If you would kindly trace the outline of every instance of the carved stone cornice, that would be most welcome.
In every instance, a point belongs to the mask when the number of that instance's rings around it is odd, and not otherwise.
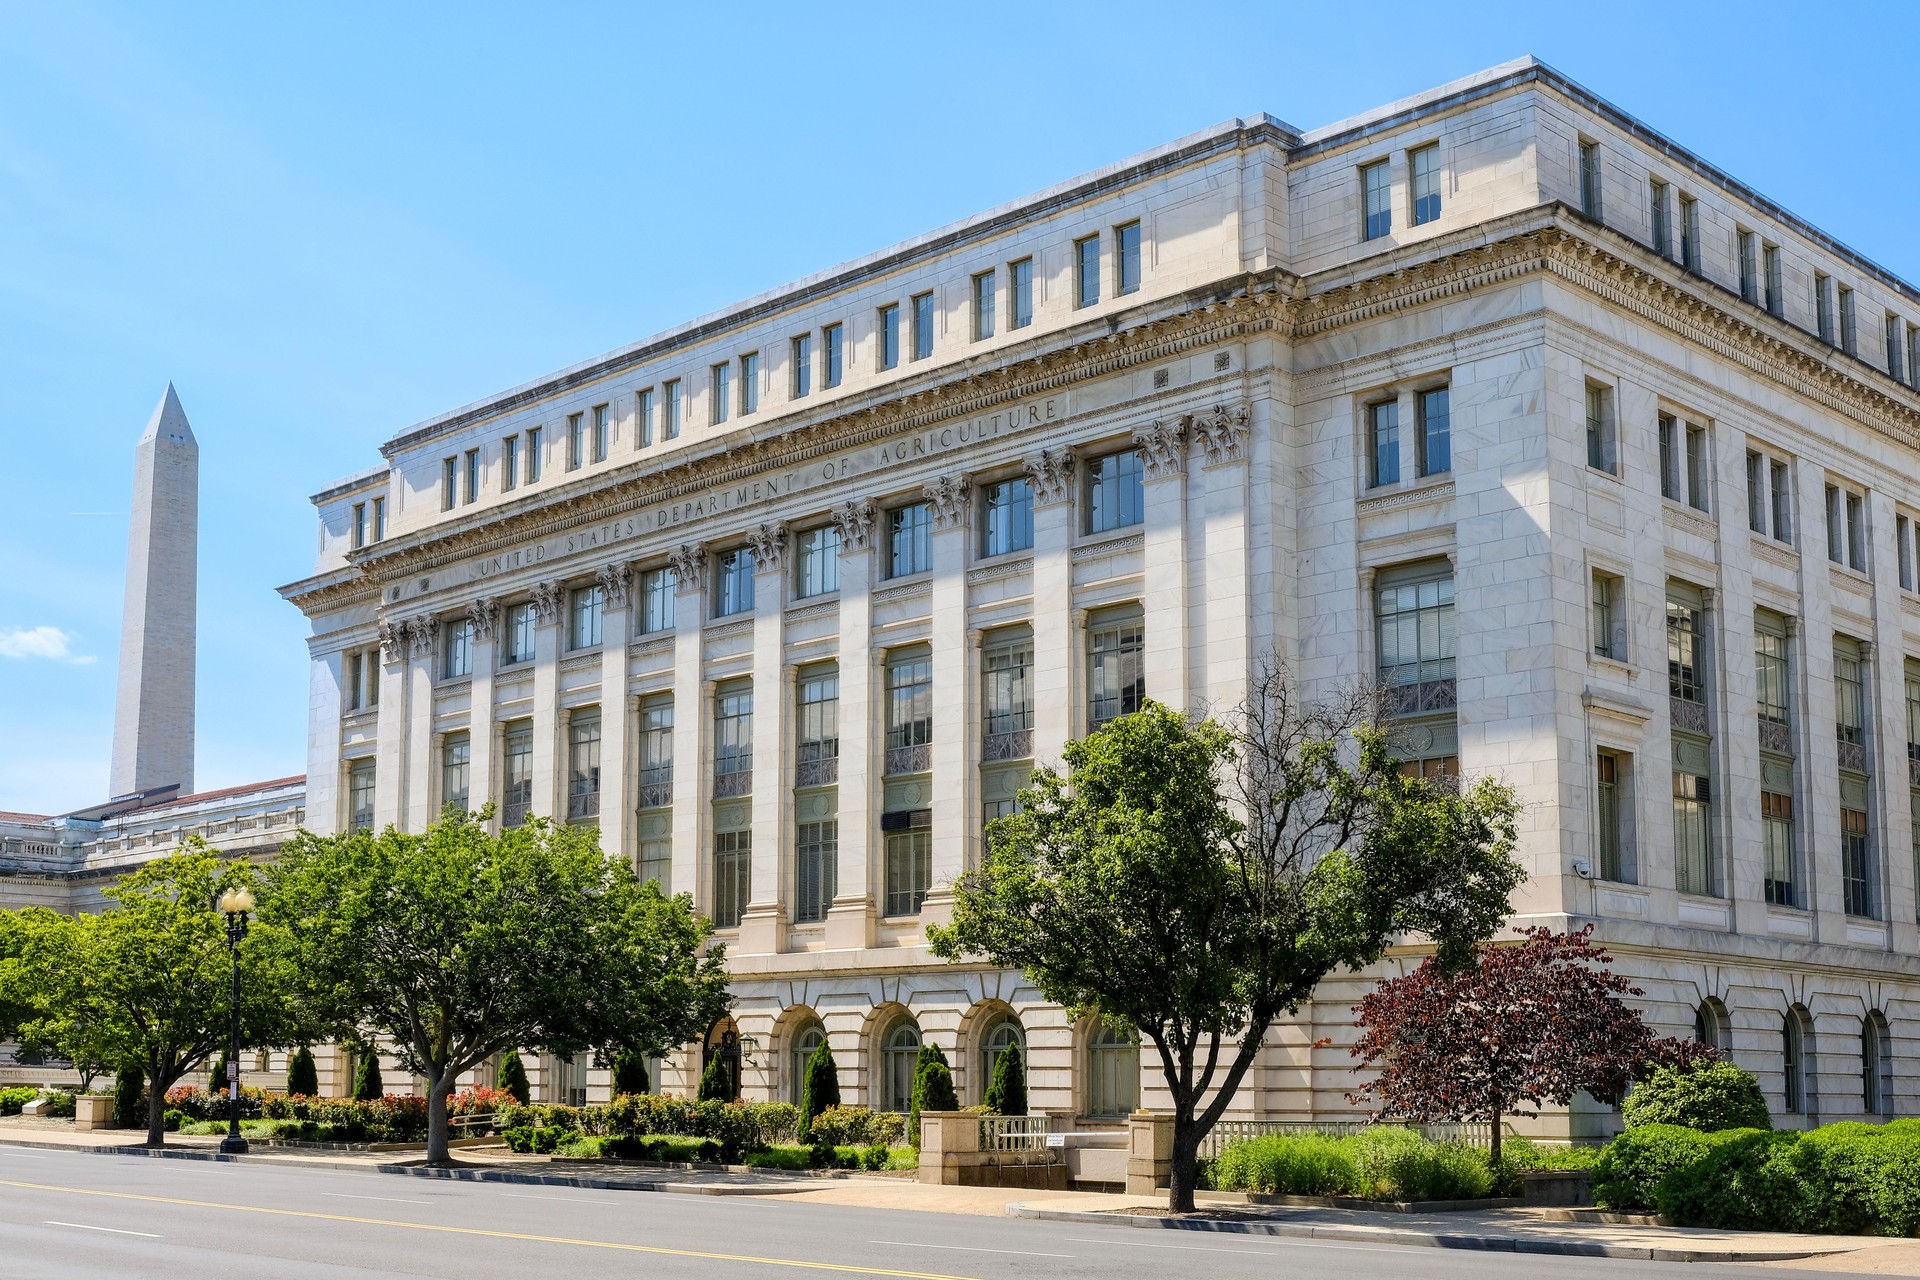
[[[966,522],[972,496],[971,478],[963,472],[939,476],[922,490],[931,505],[936,530],[963,527]]]
[[[673,574],[677,591],[705,591],[709,558],[706,544],[702,541],[679,544],[669,555],[669,566]]]
[[[535,583],[530,590],[530,601],[534,608],[537,626],[554,622],[560,615],[562,593],[559,583],[549,580]]]
[[[466,612],[473,628],[473,637],[476,642],[491,641],[495,636],[499,614],[499,603],[497,598],[489,596],[477,599],[469,603]]]
[[[1239,460],[1243,457],[1245,440],[1250,431],[1251,407],[1245,400],[1228,405],[1217,405],[1190,418],[1188,425],[1194,438],[1204,450],[1207,465],[1215,466]]]
[[[620,561],[601,566],[596,573],[597,580],[603,591],[603,608],[610,610],[624,609],[628,605],[632,575],[632,568],[630,562]]]
[[[788,546],[789,534],[787,526],[779,522],[762,522],[747,532],[746,537],[756,572],[775,571],[783,567]]]
[[[1133,430],[1131,436],[1142,458],[1145,479],[1150,481],[1183,474],[1187,439],[1185,426],[1178,420],[1169,421],[1155,420],[1144,426]]]
[[[1072,496],[1072,479],[1076,460],[1070,448],[1061,447],[1040,450],[1024,459],[1023,463],[1032,491],[1032,504],[1038,508],[1069,500]]]
[[[857,550],[867,548],[877,516],[877,510],[871,501],[861,499],[847,501],[833,510],[832,517],[838,529],[843,550]]]

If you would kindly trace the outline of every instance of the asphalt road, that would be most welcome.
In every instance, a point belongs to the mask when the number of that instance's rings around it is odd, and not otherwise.
[[[1439,1249],[1131,1230],[1078,1224],[800,1204],[756,1197],[712,1197],[442,1181],[387,1175],[0,1148],[0,1276],[30,1278],[164,1277],[168,1280],[292,1280],[406,1276],[477,1280],[540,1280],[584,1274],[669,1279],[891,1276],[908,1280],[998,1280],[1015,1277],[1205,1277],[1209,1280],[1305,1275],[1320,1280],[1387,1276],[1479,1280],[1604,1277],[1754,1274],[1746,1267],[1461,1252]],[[1769,1268],[1770,1280],[1810,1273]]]

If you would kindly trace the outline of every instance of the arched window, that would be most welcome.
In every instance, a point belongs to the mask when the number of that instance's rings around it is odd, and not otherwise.
[[[1696,1042],[1723,1051],[1730,1048],[1729,1021],[1725,1007],[1717,998],[1707,997],[1696,1010],[1693,1037]]]
[[[980,1056],[981,1074],[978,1088],[980,1100],[984,1102],[986,1092],[992,1082],[994,1070],[1001,1055],[1017,1045],[1020,1049],[1023,1069],[1027,1058],[1024,1030],[1018,1020],[1009,1015],[1001,1015],[988,1026],[980,1042]]]
[[[910,1109],[914,1079],[914,1071],[921,1043],[920,1030],[911,1017],[902,1017],[887,1030],[882,1041],[882,1064],[880,1098],[880,1109],[904,1113]]]
[[[1807,1114],[1814,1109],[1810,1083],[1812,1074],[1807,1043],[1810,1019],[1804,1007],[1796,1004],[1784,1015],[1782,1027],[1782,1044],[1785,1109],[1788,1114]]]
[[[1087,1044],[1087,1114],[1097,1117],[1123,1117],[1139,1106],[1140,1064],[1139,1044],[1131,1032],[1101,1024],[1095,1025]]]
[[[1888,1113],[1891,1096],[1891,1049],[1889,1032],[1882,1014],[1874,1009],[1863,1018],[1861,1045],[1861,1067],[1864,1111],[1869,1115],[1878,1116]]]
[[[796,1105],[800,1104],[805,1086],[805,1080],[809,1061],[826,1038],[824,1029],[817,1019],[808,1019],[793,1035],[790,1046],[791,1101]]]

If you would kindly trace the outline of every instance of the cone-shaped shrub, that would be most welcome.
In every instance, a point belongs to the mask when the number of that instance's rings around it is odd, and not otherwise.
[[[1024,1067],[1020,1048],[1017,1042],[1000,1053],[996,1061],[992,1079],[984,1098],[987,1107],[994,1113],[1006,1116],[1023,1116],[1027,1114],[1028,1106]]]
[[[114,1092],[113,1115],[115,1127],[125,1129],[141,1129],[147,1126],[146,1106],[144,1102],[145,1086],[142,1069],[139,1064],[126,1064],[116,1075]]]
[[[953,1084],[951,1071],[944,1061],[932,1061],[920,1070],[914,1089],[916,1103],[911,1114],[912,1131],[909,1136],[913,1146],[919,1147],[919,1124],[921,1111],[944,1112],[960,1110],[960,1104]]]
[[[224,1094],[228,1091],[227,1066],[229,1059],[227,1051],[223,1049],[214,1060],[211,1067],[207,1092],[215,1094]]]
[[[800,1106],[800,1116],[797,1135],[801,1143],[809,1141],[812,1121],[820,1112],[840,1104],[840,1093],[836,1066],[827,1042],[823,1040],[806,1063]]]
[[[709,1061],[698,1085],[697,1100],[704,1101],[732,1102],[734,1098],[733,1084],[724,1058],[717,1052]]]
[[[383,1097],[384,1088],[380,1070],[378,1053],[369,1048],[360,1058],[352,1086],[351,1098],[358,1100],[374,1100]]]
[[[647,1094],[650,1090],[650,1084],[644,1058],[637,1051],[623,1050],[614,1055],[612,1067],[611,1092],[613,1096]]]
[[[287,1093],[291,1096],[317,1097],[319,1093],[316,1063],[310,1050],[303,1046],[296,1050],[290,1059],[287,1080]]]
[[[518,1103],[525,1104],[529,1102],[531,1092],[528,1077],[517,1050],[509,1050],[502,1060],[497,1076],[496,1087],[511,1094]]]
[[[948,1068],[948,1084],[951,1091],[951,1074],[947,1059],[937,1044],[923,1041],[916,1059],[906,1130],[908,1143],[917,1149],[920,1144],[920,1127],[919,1114],[922,1109],[942,1109],[937,1107],[925,1108],[922,1083],[924,1074],[929,1065],[936,1064]]]

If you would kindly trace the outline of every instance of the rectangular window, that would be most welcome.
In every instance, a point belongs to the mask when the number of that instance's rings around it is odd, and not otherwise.
[[[449,679],[470,676],[472,672],[474,625],[471,619],[447,623],[443,630],[443,657],[442,676]]]
[[[1789,725],[1790,705],[1790,675],[1788,637],[1771,630],[1756,630],[1756,685],[1757,713],[1761,722],[1784,726]]]
[[[1672,415],[1663,413],[1658,416],[1658,437],[1661,489],[1663,497],[1678,502],[1681,492],[1681,471],[1679,431],[1679,424]]]
[[[1846,496],[1845,503],[1848,561],[1851,568],[1861,572],[1866,572],[1864,513],[1864,501],[1861,495],[1849,492]]]
[[[671,630],[675,624],[675,604],[676,586],[671,569],[660,567],[642,571],[638,576],[637,588],[639,599],[639,629],[642,634]]]
[[[1906,334],[1908,384],[1920,389],[1920,326],[1909,326]]]
[[[751,551],[746,548],[737,548],[718,554],[715,559],[715,579],[714,616],[723,617],[751,611],[755,606],[753,577],[755,566]]]
[[[793,338],[791,344],[791,395],[795,398],[805,397],[810,393],[812,377],[812,334],[803,334]]]
[[[520,438],[515,435],[504,438],[502,445],[502,491],[513,491],[518,484]]]
[[[934,296],[931,291],[912,296],[912,327],[913,359],[918,360],[929,358],[933,353],[935,329]]]
[[[1708,779],[1684,770],[1673,773],[1673,797],[1676,889],[1683,894],[1712,896],[1714,891],[1710,833],[1711,793]]]
[[[890,752],[930,745],[933,703],[932,662],[930,655],[922,648],[903,656],[890,657],[886,673],[887,701],[887,726],[886,749]]]
[[[1857,355],[1857,319],[1854,290],[1846,286],[1839,286],[1838,291],[1840,338],[1840,348],[1849,355]]]
[[[760,358],[758,352],[749,352],[739,357],[739,413],[743,416],[757,412],[760,374]]]
[[[1768,498],[1766,478],[1766,459],[1758,452],[1749,449],[1746,456],[1747,468],[1747,489],[1750,530],[1764,535],[1767,531]]]
[[[532,660],[534,656],[537,624],[537,610],[530,601],[507,606],[503,627],[504,640],[502,666]]]
[[[808,778],[808,767],[838,760],[838,674],[835,668],[827,666],[801,670],[797,675],[797,725],[796,758],[799,769],[795,785],[805,785],[833,781],[832,777]]]
[[[930,503],[922,502],[888,510],[887,515],[889,559],[887,577],[898,578],[931,571],[932,508]]]
[[[1784,295],[1781,252],[1777,245],[1762,243],[1762,265],[1765,291],[1764,304],[1769,312],[1776,316],[1784,314]]]
[[[1587,459],[1589,468],[1611,474],[1616,471],[1616,431],[1612,388],[1601,384],[1587,383],[1586,392]]]
[[[502,810],[502,824],[506,829],[521,825],[530,812],[533,786],[533,732],[530,720],[511,722],[505,727],[502,772],[503,793]]]
[[[1033,543],[1031,493],[1030,480],[1023,476],[984,485],[982,489],[981,555],[990,557],[1032,548]]]
[[[1142,523],[1144,518],[1143,471],[1141,455],[1136,449],[1092,459],[1086,466],[1087,533],[1096,534]]]
[[[600,813],[601,719],[598,709],[575,711],[568,720],[568,783],[567,820],[571,823],[593,823]]]
[[[1598,656],[1625,662],[1625,628],[1622,608],[1623,580],[1617,575],[1595,570],[1592,574],[1593,651]]]
[[[877,321],[878,347],[878,368],[883,371],[897,367],[900,359],[900,308],[898,304],[889,304],[879,309]],[[833,385],[830,377],[828,385]]]
[[[1409,152],[1408,156],[1411,192],[1411,223],[1416,226],[1437,220],[1441,210],[1439,144],[1431,144]]]
[[[714,859],[714,904],[713,923],[718,928],[730,929],[739,927],[750,896],[751,847],[752,834],[750,830],[715,832]]]
[[[1877,919],[1877,877],[1873,863],[1868,814],[1863,810],[1843,807],[1841,811],[1844,910],[1848,916]]]
[[[1761,798],[1765,899],[1769,904],[1790,907],[1797,906],[1794,841],[1793,802],[1790,795],[1762,790]]]
[[[1907,726],[1907,753],[1910,761],[1920,761],[1920,664],[1910,660],[1906,666],[1904,685]]]
[[[731,387],[732,367],[730,362],[722,362],[710,366],[709,409],[709,425],[720,425],[728,421],[731,405]]]
[[[683,389],[680,379],[672,379],[663,383],[663,407],[662,440],[676,439],[680,433],[682,418]]]
[[[1074,241],[1075,280],[1075,307],[1082,308],[1092,306],[1100,301],[1100,273],[1099,268],[1100,238],[1097,234]]]
[[[1116,296],[1123,296],[1139,290],[1141,280],[1141,225],[1137,220],[1114,227],[1116,260],[1115,264]]]
[[[1828,550],[1829,560],[1836,564],[1844,564],[1846,552],[1846,534],[1843,495],[1836,486],[1829,484],[1825,488]]]
[[[1366,406],[1370,488],[1399,482],[1400,474],[1398,427],[1398,401],[1388,400]]]
[[[540,481],[542,470],[542,453],[543,427],[528,427],[526,434],[526,480],[529,485]]]
[[[363,547],[366,543],[367,523],[366,503],[358,503],[353,505],[352,512],[352,547],[356,549]]]
[[[1030,633],[991,637],[982,647],[982,704],[983,732],[988,737],[1025,731],[1033,728],[1034,698],[1032,685],[1033,643]]]
[[[797,823],[795,851],[795,922],[802,924],[824,922],[837,889],[837,820]]]
[[[1424,477],[1450,472],[1450,390],[1446,387],[1418,392],[1416,396],[1417,425],[1416,448],[1418,473]]]
[[[671,803],[671,786],[673,777],[674,737],[674,709],[671,697],[655,697],[645,700],[640,708],[638,752],[639,766],[639,808],[663,807]]]
[[[1579,180],[1581,209],[1586,216],[1595,220],[1602,219],[1602,184],[1599,147],[1597,143],[1582,138],[1579,142]]]
[[[1694,509],[1704,511],[1708,509],[1709,474],[1707,433],[1703,427],[1688,423],[1686,432],[1687,502]]]
[[[1688,270],[1698,273],[1701,269],[1700,258],[1700,230],[1698,202],[1690,197],[1681,195],[1679,200],[1682,260],[1682,265]]]
[[[350,827],[354,830],[372,830],[375,818],[375,761],[371,759],[353,761],[348,767],[348,806]]]
[[[1450,574],[1421,581],[1397,583],[1379,588],[1376,597],[1379,680],[1390,686],[1417,685],[1455,678],[1454,584]]]
[[[579,412],[567,416],[567,453],[566,470],[571,471],[579,469],[585,462],[585,416]]]
[[[1904,358],[1903,321],[1896,315],[1890,312],[1885,315],[1884,326],[1886,364],[1889,375],[1896,380],[1904,381]]]
[[[609,451],[609,404],[600,404],[592,407],[590,411],[590,460],[596,463],[605,461]]]
[[[448,457],[443,460],[441,506],[443,511],[452,510],[456,503],[456,490],[458,467],[458,457]]]
[[[364,690],[369,673],[368,669],[374,665],[366,654],[356,652],[345,656],[345,673],[346,710],[350,712],[357,711],[368,705]]]
[[[1836,710],[1836,738],[1841,743],[1852,745],[1865,745],[1865,694],[1864,675],[1861,662],[1856,656],[1837,651],[1834,660],[1834,671]]]
[[[1628,854],[1622,820],[1623,808],[1623,788],[1627,771],[1619,754],[1604,750],[1596,753],[1596,801],[1598,872],[1601,879],[1619,883],[1632,883],[1635,879]]]
[[[463,503],[470,504],[476,502],[480,488],[480,450],[470,449],[465,452],[463,459]]]
[[[383,541],[386,527],[385,512],[385,497],[374,497],[372,501],[372,540],[376,543]]]
[[[1910,519],[1903,515],[1896,515],[1895,520],[1896,540],[1899,582],[1903,589],[1914,590],[1914,563],[1911,542]]]
[[[1033,319],[1033,264],[1031,258],[1024,258],[1009,264],[1010,287],[1011,327],[1017,329],[1029,326]]]
[[[570,599],[569,649],[574,650],[598,647],[602,640],[602,623],[605,599],[604,587],[597,585],[573,590]]]
[[[838,526],[833,523],[801,531],[795,539],[796,596],[802,599],[838,591],[838,568],[841,544]]]
[[[836,323],[825,327],[822,332],[824,372],[823,383],[825,387],[831,389],[839,386],[843,380],[844,366],[844,330],[842,325]]]
[[[1388,160],[1381,160],[1361,167],[1360,173],[1363,196],[1363,239],[1369,241],[1387,236],[1391,230],[1391,186]]]
[[[1704,679],[1703,610],[1670,598],[1667,603],[1667,634],[1670,698],[1691,703],[1705,703]]]
[[[996,271],[987,271],[972,276],[973,338],[977,342],[994,336],[995,328]]]
[[[1101,618],[1089,619],[1087,637],[1088,730],[1093,731],[1117,718],[1139,710],[1145,698],[1144,663],[1144,621],[1137,609],[1123,609]]]
[[[1833,289],[1831,278],[1821,272],[1814,272],[1814,288],[1817,331],[1819,337],[1830,344],[1834,341]]]
[[[650,387],[639,391],[636,396],[635,448],[649,447],[653,442],[655,426],[655,390]]]
[[[720,686],[715,693],[714,703],[715,725],[714,768],[716,779],[752,774],[752,740],[753,696],[751,686],[743,681]],[[717,785],[716,790],[740,794],[745,792]]]
[[[1670,190],[1669,185],[1657,179],[1649,179],[1649,200],[1652,248],[1662,257],[1670,257],[1672,253]]]
[[[1790,480],[1787,463],[1779,460],[1769,460],[1770,483],[1773,530],[1772,536],[1779,541],[1791,543],[1792,539]]]
[[[465,813],[469,807],[469,780],[470,739],[466,732],[446,734],[442,741],[441,778],[441,800],[443,809],[450,807]]]
[[[920,912],[926,895],[931,886],[931,847],[930,810],[882,815],[885,833],[885,915],[892,917],[916,915]]]
[[[642,835],[638,843],[635,868],[637,878],[643,883],[650,881],[657,884],[663,894],[670,894],[672,881],[672,839],[651,837]]]
[[[1759,266],[1757,259],[1757,238],[1754,233],[1737,227],[1735,236],[1740,295],[1744,301],[1755,303],[1759,302],[1760,290]]]

